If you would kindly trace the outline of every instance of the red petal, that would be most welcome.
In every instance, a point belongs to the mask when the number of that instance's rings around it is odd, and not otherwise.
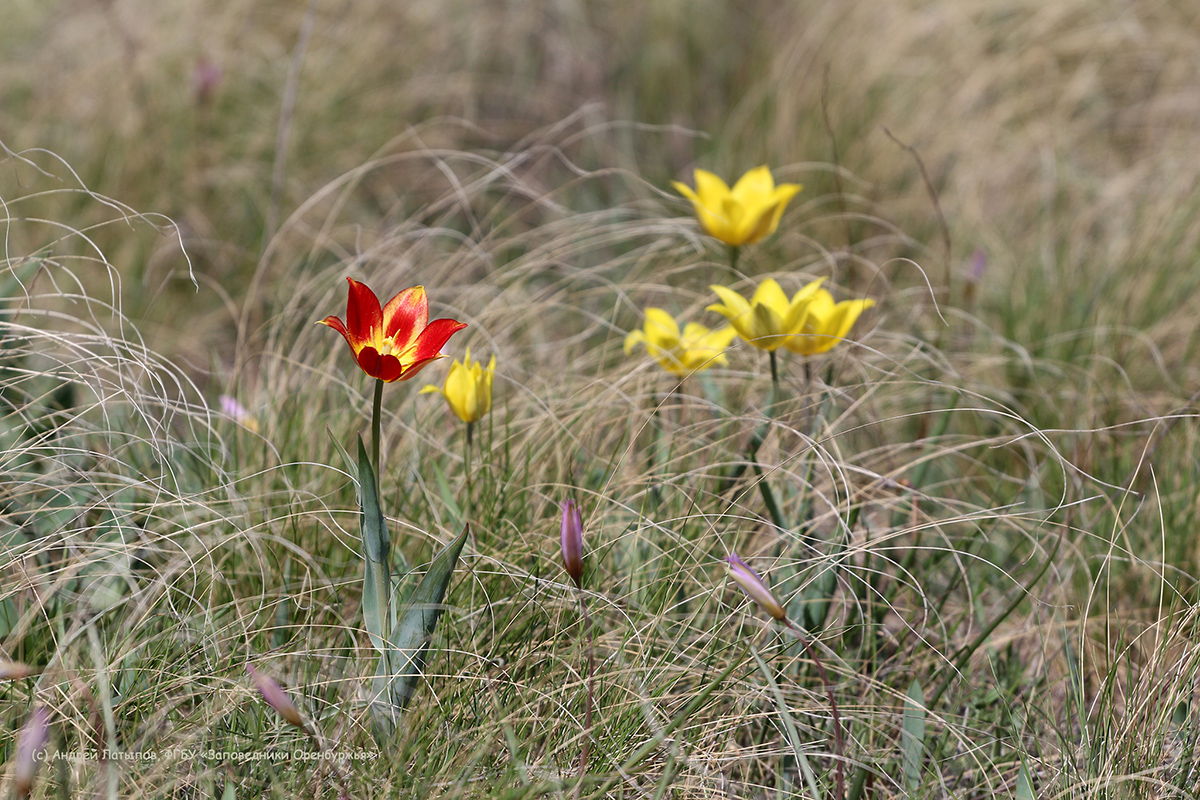
[[[390,300],[382,311],[383,333],[384,338],[393,338],[394,347],[399,353],[408,348],[428,323],[428,298],[422,285],[403,290]]]
[[[373,345],[377,354],[382,345],[382,312],[378,298],[367,286],[351,278],[347,278],[350,286],[347,307],[347,316],[345,325],[348,331],[347,339],[355,350],[360,352],[368,345]]]
[[[449,318],[444,318],[433,321],[421,332],[409,349],[402,351],[403,360],[407,362],[419,362],[435,358],[452,335],[467,326],[466,324]]]
[[[382,355],[372,346],[368,345],[361,350],[357,357],[359,365],[368,376],[380,379],[386,382],[391,382],[399,379],[404,371],[401,361],[394,355]]]
[[[446,356],[439,353],[430,358],[419,361],[409,365],[400,377],[400,380],[406,381],[412,378],[425,367],[432,363]]]
[[[368,345],[359,351],[357,355],[357,360],[360,367],[367,374],[372,377],[378,377],[382,359],[378,351],[375,347]]]

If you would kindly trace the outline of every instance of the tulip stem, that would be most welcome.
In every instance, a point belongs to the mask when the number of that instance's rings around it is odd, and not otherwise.
[[[588,662],[587,688],[585,704],[584,737],[580,753],[579,770],[579,779],[576,784],[575,798],[578,798],[583,784],[583,779],[589,757],[592,731],[592,720],[594,700],[594,652],[593,639],[588,608],[583,590],[579,587],[579,600],[582,612],[585,631]]]
[[[775,350],[769,351],[769,359],[773,390],[773,395],[769,405],[770,409],[769,413],[773,413],[773,407],[779,400],[781,395],[777,362],[777,355]]]
[[[380,479],[381,425],[381,409],[384,381],[377,378],[374,392],[372,420],[372,464],[375,474],[377,487]]]
[[[464,455],[464,463],[466,474],[465,478],[467,495],[466,502],[466,514],[469,519],[473,511],[473,480],[472,457],[472,447],[474,423],[466,422],[466,429]]]
[[[844,752],[844,744],[840,717],[835,698],[832,684],[821,660],[813,648],[809,639],[792,620],[784,618],[784,622],[795,636],[800,640],[801,645],[813,660],[828,695],[834,729],[835,746],[837,753],[837,760],[835,768],[835,776],[838,800],[846,799],[845,789],[844,766],[845,759]]]
[[[740,246],[736,245],[729,245],[729,270],[731,283],[737,280],[737,266],[740,254]]]

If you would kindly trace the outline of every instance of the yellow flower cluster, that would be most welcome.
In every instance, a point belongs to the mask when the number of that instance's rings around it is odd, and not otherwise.
[[[860,315],[875,302],[869,299],[853,300],[835,303],[831,294],[821,287],[822,279],[811,282],[798,291],[790,301],[777,282],[769,277],[759,285],[749,300],[725,286],[714,285],[710,287],[723,302],[707,308],[726,317],[742,339],[761,350],[774,351],[783,347],[803,355],[814,355],[826,352],[843,340]]]

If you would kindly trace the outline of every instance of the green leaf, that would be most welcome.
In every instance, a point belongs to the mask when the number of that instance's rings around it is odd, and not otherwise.
[[[926,726],[926,712],[923,690],[919,681],[914,679],[908,691],[905,701],[901,734],[901,747],[902,769],[907,784],[910,790],[916,790],[920,785]]]
[[[405,606],[399,610],[398,622],[390,637],[390,645],[381,658],[377,671],[376,688],[377,698],[373,708],[377,720],[389,734],[399,713],[404,709],[414,693],[417,681],[424,669],[426,654],[437,622],[443,610],[442,603],[460,554],[469,533],[469,525],[465,525],[461,533],[436,555],[424,576],[411,593]]]
[[[349,453],[341,443],[337,441],[329,427],[326,426],[327,434],[343,459],[348,473],[352,476],[357,475],[358,471],[355,463]],[[359,490],[356,482],[356,497],[361,506],[361,500],[358,494]]]
[[[358,442],[358,465],[360,508],[360,528],[365,562],[364,583],[362,605],[364,622],[373,645],[382,652],[386,651],[385,639],[388,627],[391,584],[388,559],[390,548],[390,539],[379,503],[376,478],[364,445],[360,436]]]
[[[1018,778],[1015,795],[1015,800],[1036,800],[1036,796],[1033,790],[1032,783],[1026,767],[1022,765]]]
[[[236,782],[230,778],[227,778],[222,796],[222,800],[236,800]]]

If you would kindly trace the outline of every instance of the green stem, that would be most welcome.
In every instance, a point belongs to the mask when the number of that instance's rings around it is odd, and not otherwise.
[[[773,393],[771,405],[771,412],[775,403],[779,401],[780,397],[780,386],[776,350],[769,351],[769,360],[771,373]]]
[[[466,472],[466,487],[467,491],[466,508],[466,515],[469,520],[473,512],[473,480],[472,457],[472,447],[474,423],[468,422],[466,425],[466,431],[464,451],[464,464]]]
[[[588,608],[583,590],[579,588],[579,600],[583,616],[583,623],[585,628],[588,662],[588,669],[585,714],[585,727],[584,738],[580,753],[578,779],[574,796],[578,799],[582,786],[590,751],[592,732],[592,720],[594,700],[594,646]]]
[[[737,277],[737,268],[740,252],[740,246],[736,245],[730,245],[729,250],[729,265],[730,283],[736,281]]]
[[[375,472],[377,487],[380,479],[381,426],[381,408],[384,383],[383,379],[376,379],[373,402],[372,425],[372,465]]]

